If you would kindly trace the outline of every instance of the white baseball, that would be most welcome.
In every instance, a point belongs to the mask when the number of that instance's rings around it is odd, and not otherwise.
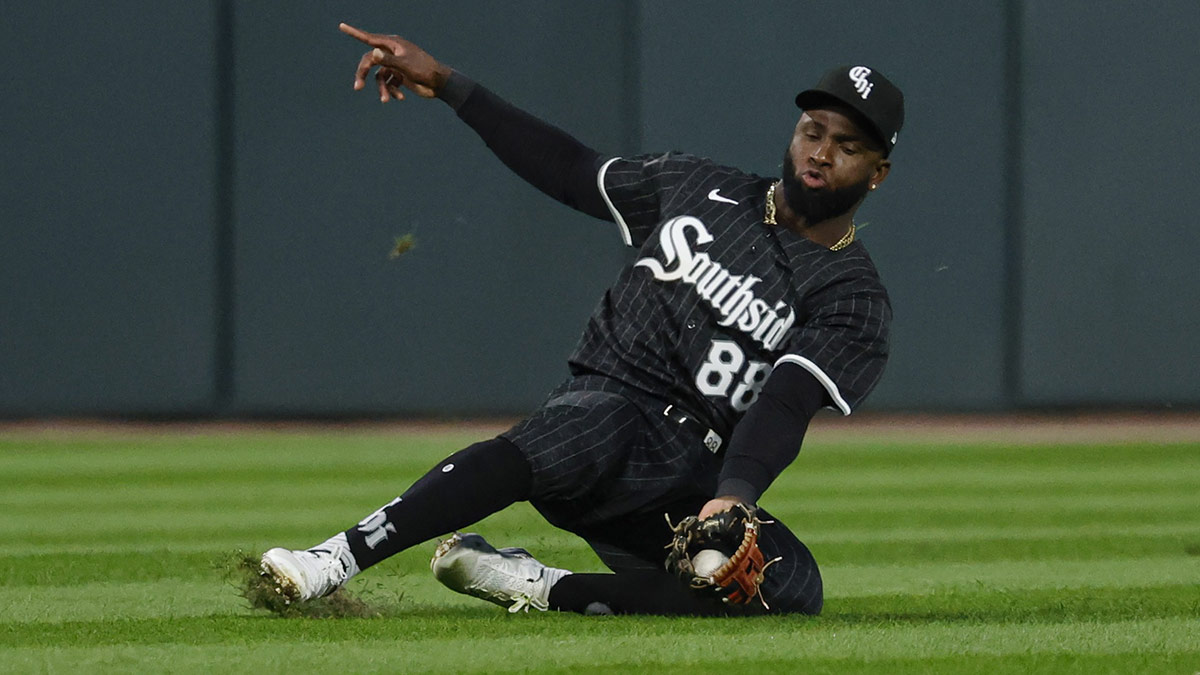
[[[711,549],[705,549],[697,553],[692,559],[692,563],[694,571],[697,576],[705,577],[710,576],[731,559],[719,550]]]

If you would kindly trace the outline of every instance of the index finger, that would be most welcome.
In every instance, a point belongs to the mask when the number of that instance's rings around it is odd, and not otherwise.
[[[339,28],[342,32],[371,46],[380,47],[386,46],[382,37],[376,34],[366,32],[345,23],[340,23]]]

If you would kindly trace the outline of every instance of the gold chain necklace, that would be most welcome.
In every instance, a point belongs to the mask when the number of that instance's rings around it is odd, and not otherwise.
[[[847,232],[840,240],[830,247],[830,251],[839,251],[845,248],[855,240],[856,227],[853,220]]]
[[[768,189],[766,200],[766,208],[764,220],[764,223],[771,225],[777,225],[775,214],[776,208],[774,201],[775,192],[778,182],[773,182]]]
[[[767,191],[766,208],[764,219],[764,223],[771,225],[777,225],[775,216],[776,208],[774,202],[775,190],[779,183],[777,180],[771,184]],[[850,227],[845,235],[828,250],[839,251],[845,248],[855,240],[856,226],[852,220]]]

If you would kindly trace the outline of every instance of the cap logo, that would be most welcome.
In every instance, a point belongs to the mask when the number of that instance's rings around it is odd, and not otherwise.
[[[873,72],[870,68],[863,66],[854,66],[848,73],[849,77],[855,85],[855,89],[865,101],[868,98],[874,85],[866,78]]]

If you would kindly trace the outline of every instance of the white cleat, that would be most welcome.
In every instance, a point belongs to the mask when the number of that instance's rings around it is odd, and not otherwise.
[[[297,551],[280,548],[272,548],[262,555],[261,575],[268,579],[287,604],[306,601],[328,595],[342,586],[351,576],[343,557],[324,550],[303,550]]]
[[[549,596],[551,587],[571,571],[548,567],[535,559],[526,550],[517,548],[495,549],[479,535],[473,533],[461,534],[457,533],[439,544],[431,561],[431,569],[438,580],[452,590],[486,600],[505,607],[512,613],[533,608],[544,611],[549,608]]]

